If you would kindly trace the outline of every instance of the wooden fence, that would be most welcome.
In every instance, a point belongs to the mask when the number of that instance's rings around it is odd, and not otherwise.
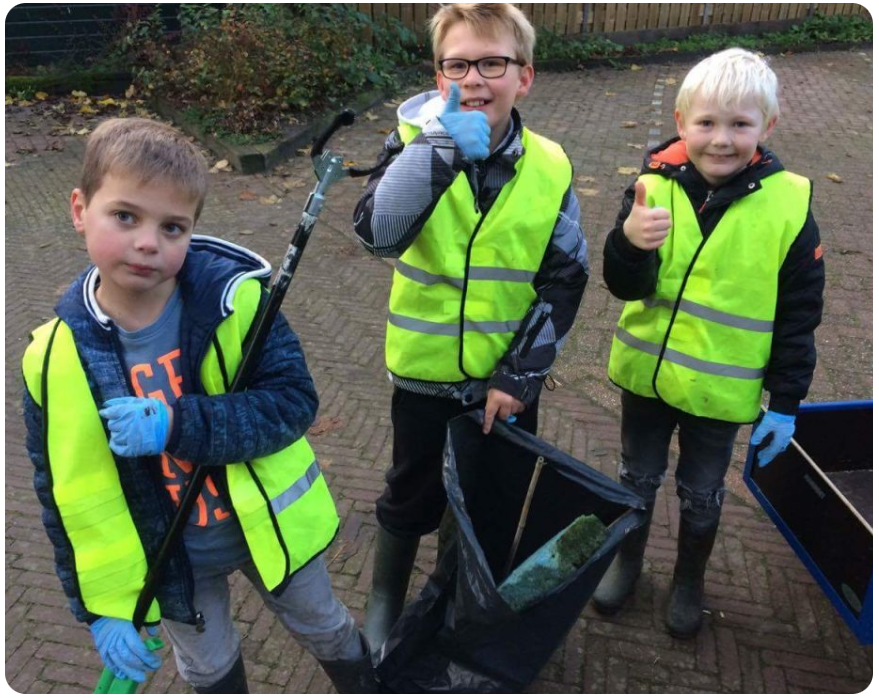
[[[521,9],[535,27],[542,27],[560,35],[604,33],[702,26],[706,27],[751,22],[804,19],[818,13],[825,15],[859,15],[870,20],[870,14],[862,5],[854,3],[585,3],[552,4],[548,3],[514,3]],[[426,33],[426,21],[439,8],[439,3],[358,3],[359,10],[377,19],[385,14],[396,18],[423,38]]]

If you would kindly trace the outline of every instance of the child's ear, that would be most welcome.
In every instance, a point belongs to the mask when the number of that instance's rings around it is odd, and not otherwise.
[[[678,134],[681,139],[686,140],[685,134],[684,123],[684,117],[679,109],[675,109],[674,113],[674,117]]]
[[[759,140],[762,142],[768,139],[774,128],[777,122],[777,115],[769,121],[766,127]]]
[[[72,220],[74,228],[80,235],[84,235],[84,229],[83,214],[86,208],[85,194],[79,188],[75,188],[72,192],[70,200],[70,208]]]
[[[517,88],[516,95],[516,99],[526,96],[529,92],[534,80],[535,73],[532,65],[521,66],[519,73],[519,82]]]

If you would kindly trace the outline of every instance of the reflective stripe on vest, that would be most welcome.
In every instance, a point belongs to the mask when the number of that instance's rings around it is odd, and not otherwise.
[[[516,174],[502,189],[487,215],[478,213],[466,174],[461,172],[441,198],[419,235],[397,262],[391,294],[386,339],[386,359],[389,370],[399,376],[438,382],[455,382],[469,378],[488,378],[519,329],[523,318],[536,297],[533,282],[554,229],[563,199],[571,183],[572,171],[569,160],[560,146],[523,128],[522,141],[526,155],[516,161]],[[418,133],[411,125],[401,125],[400,134],[407,143]]]
[[[608,373],[613,382],[639,395],[658,398],[690,414],[741,423],[753,421],[758,414],[764,378],[771,350],[777,295],[778,273],[789,250],[807,219],[812,184],[806,179],[785,171],[761,180],[761,188],[732,204],[707,240],[703,238],[695,212],[685,192],[671,180],[659,175],[642,175],[650,206],[662,206],[672,212],[673,230],[658,252],[660,260],[657,288],[650,298],[626,303],[613,338]]]

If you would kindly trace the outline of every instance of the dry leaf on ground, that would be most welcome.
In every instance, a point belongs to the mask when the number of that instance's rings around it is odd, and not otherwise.
[[[645,144],[633,143],[626,143],[627,147],[628,147],[641,150],[645,148]]]
[[[342,419],[339,417],[334,417],[320,416],[309,429],[307,433],[311,436],[320,436],[330,431],[337,429],[342,423]]]
[[[599,191],[598,189],[588,188],[578,188],[577,191],[580,194],[584,196],[590,197],[598,195]]]
[[[834,173],[827,173],[826,178],[836,183],[841,183],[844,181],[838,174]]]
[[[244,201],[251,201],[256,200],[260,197],[256,193],[250,190],[244,190],[238,195],[239,200]]]
[[[637,168],[633,167],[618,167],[617,172],[623,175],[636,175],[641,171]]]
[[[259,202],[264,205],[274,205],[279,203],[283,200],[281,198],[274,194],[266,197],[260,197]]]
[[[643,67],[636,64],[632,64],[630,69],[633,71],[638,71],[643,70]]]
[[[639,125],[637,121],[625,121],[621,123],[622,128],[634,128],[638,126]]]
[[[595,177],[585,175],[581,175],[577,177],[577,181],[580,182],[589,183],[594,182],[596,181]]]

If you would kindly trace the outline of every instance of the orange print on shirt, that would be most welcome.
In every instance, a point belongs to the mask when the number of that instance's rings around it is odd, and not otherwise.
[[[161,466],[166,488],[175,504],[179,507],[181,500],[181,489],[189,485],[189,476],[193,470],[193,464],[185,460],[172,459],[178,471],[171,467],[172,457],[164,451],[161,455]],[[149,363],[141,363],[132,367],[130,372],[132,385],[137,396],[160,399],[167,405],[167,398],[162,390],[145,391],[144,386],[146,380],[154,377],[154,366]],[[180,349],[176,349],[157,358],[157,363],[166,372],[167,380],[176,399],[182,396],[182,386],[183,378],[177,372],[174,365],[181,355]],[[200,493],[197,499],[198,515],[196,526],[208,526],[210,516],[215,521],[221,521],[232,515],[221,506],[215,506],[210,513],[204,495]],[[219,492],[209,474],[205,482],[205,486],[213,497],[219,499]]]

